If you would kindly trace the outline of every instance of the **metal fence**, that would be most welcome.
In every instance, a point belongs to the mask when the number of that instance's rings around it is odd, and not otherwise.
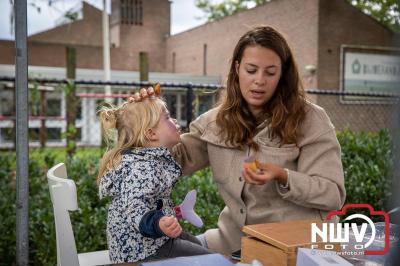
[[[337,130],[344,130],[374,132],[383,129],[390,129],[393,119],[395,104],[399,99],[399,95],[368,93],[348,93],[336,91],[308,90],[307,95],[310,101],[319,105],[326,110]],[[66,145],[65,134],[67,130],[68,98],[66,94],[71,82],[67,80],[41,79],[29,79],[29,86],[30,90],[29,97],[29,131],[30,147],[62,147]],[[106,101],[117,105],[121,103],[135,91],[152,84],[145,82],[110,82],[77,80],[73,83],[75,89],[74,94],[76,102],[75,119],[77,146],[101,146],[101,134],[100,125],[97,115],[97,111]],[[175,117],[183,128],[187,128],[190,122],[197,116],[213,107],[218,101],[220,85],[200,84],[192,84],[162,83],[163,96],[166,101],[172,117]],[[7,148],[12,149],[15,145],[15,83],[13,77],[0,77],[0,148]],[[111,85],[112,95],[104,94],[104,85]]]
[[[396,109],[396,104],[400,100],[400,96],[392,94],[366,93],[356,93],[324,90],[308,90],[307,92],[310,100],[315,103],[324,108],[335,127],[337,131],[350,130],[356,132],[375,132],[384,129],[392,130]]]
[[[66,145],[65,134],[67,130],[67,121],[71,98],[67,97],[68,89],[71,84],[69,80],[30,79],[29,86],[30,90],[29,105],[29,130],[30,146],[34,147],[45,146],[54,147]],[[155,85],[147,82],[110,82],[75,80],[74,87],[75,115],[76,134],[78,145],[83,146],[99,146],[101,142],[101,131],[97,113],[100,107],[106,102],[119,105],[140,88]],[[163,97],[166,101],[172,117],[175,117],[183,128],[187,128],[189,124],[195,117],[211,108],[215,105],[220,85],[198,84],[187,83],[183,84],[173,83],[161,83]],[[15,134],[15,88],[14,77],[0,77],[0,148],[14,148]],[[112,95],[105,95],[104,90],[105,85],[111,86]]]

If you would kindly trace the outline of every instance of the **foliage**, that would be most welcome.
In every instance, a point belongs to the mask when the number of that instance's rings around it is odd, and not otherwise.
[[[346,0],[350,3],[362,11],[366,14],[371,16],[389,28],[396,32],[400,32],[400,17],[399,0]]]
[[[36,82],[32,84],[33,86],[33,87],[30,91],[29,89],[31,104],[32,109],[32,113],[31,115],[35,116],[39,115],[39,108],[40,98],[39,87],[37,83]]]
[[[208,21],[215,21],[227,16],[232,15],[243,10],[245,10],[252,6],[260,5],[270,1],[271,0],[225,0],[219,3],[214,4],[208,0],[196,0],[195,4],[199,8],[205,13]]]
[[[15,203],[16,195],[15,191],[16,183],[16,171],[15,154],[5,153],[1,153],[0,156],[0,222],[1,220],[0,229],[0,250],[0,259],[1,257],[0,265],[11,265],[15,257],[16,238],[15,229],[16,225],[15,216],[16,210]]]
[[[31,265],[56,265],[56,249],[54,219],[47,183],[46,174],[48,168],[59,162],[66,162],[69,176],[77,183],[79,211],[71,212],[72,221],[78,252],[83,252],[106,249],[106,222],[108,199],[99,201],[96,183],[98,163],[103,151],[97,149],[79,149],[73,158],[69,159],[64,149],[53,149],[31,150],[29,156],[29,256]],[[392,164],[391,142],[388,131],[381,131],[377,133],[353,133],[349,131],[338,132],[338,138],[342,147],[342,158],[344,169],[348,203],[371,203],[377,211],[383,209],[384,205],[390,194],[388,178]],[[15,153],[11,152],[0,152],[0,232],[7,232],[0,235],[0,265],[15,265],[15,226],[16,170]],[[196,234],[203,233],[206,229],[216,227],[218,216],[224,205],[219,195],[209,168],[198,172],[189,177],[181,178],[174,190],[173,195],[174,202],[180,203],[188,191],[196,189],[198,193],[198,200],[196,204],[196,211],[203,219],[205,227],[200,229],[194,227],[185,222],[182,223],[184,230]]]
[[[76,87],[74,81],[75,80],[69,79],[68,78],[66,85],[65,83],[64,92],[66,96],[69,96],[75,93],[76,89]]]
[[[76,87],[74,81],[70,78],[65,86],[64,90],[66,97],[67,127],[66,131],[62,136],[66,138],[66,150],[69,158],[73,157],[76,151],[77,146],[76,139],[77,133],[77,129],[75,123],[77,116],[77,98],[75,95]],[[68,53],[68,57],[72,56],[72,53]],[[68,59],[69,62],[72,61]],[[72,60],[73,62],[75,59]]]
[[[400,12],[398,0],[346,0],[351,4],[366,14],[371,16],[389,28],[396,32],[400,32]],[[263,4],[272,0],[224,0],[214,4],[211,0],[196,0],[195,5],[204,12],[206,17],[209,22],[218,20],[246,9]]]
[[[80,150],[72,159],[68,160],[64,150],[49,149],[31,150],[29,156],[29,256],[31,265],[56,265],[56,241],[53,212],[49,194],[46,173],[48,168],[59,162],[66,162],[70,177],[76,181],[77,185],[80,210],[72,214],[72,221],[75,233],[78,251],[97,250],[105,248],[105,224],[106,202],[98,200],[95,179],[100,152],[98,149],[86,150]],[[15,167],[15,153],[7,152],[0,152],[0,190],[2,194],[0,198],[0,210],[1,232],[9,232],[0,236],[0,265],[15,265],[15,200],[16,196]]]
[[[392,145],[389,133],[385,129],[375,133],[354,133],[350,131],[344,131],[337,134],[340,143],[342,148],[342,161],[344,169],[346,191],[347,194],[346,203],[367,203],[372,205],[375,210],[383,210],[387,201],[391,197],[390,190],[391,170],[393,166],[392,153]],[[382,217],[372,217],[379,220]]]
[[[208,229],[217,227],[216,226],[217,219],[224,206],[223,200],[220,197],[215,184],[212,178],[212,174],[210,169],[199,171],[188,177],[181,178],[174,190],[172,196],[173,200],[176,204],[180,204],[183,200],[187,192],[195,188],[197,192],[197,199],[195,209],[197,213],[202,219],[204,223],[204,227],[200,229],[193,226],[184,220],[182,223],[183,229],[194,234],[198,234],[202,233]]]

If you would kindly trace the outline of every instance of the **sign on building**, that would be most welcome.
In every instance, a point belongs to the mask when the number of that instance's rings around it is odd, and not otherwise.
[[[342,84],[341,82],[342,91],[349,92],[374,93],[389,93],[400,94],[400,50],[390,49],[377,49],[369,48],[347,47],[342,47]],[[346,99],[354,99],[354,97],[349,98],[347,96]],[[373,100],[377,100],[375,96]]]

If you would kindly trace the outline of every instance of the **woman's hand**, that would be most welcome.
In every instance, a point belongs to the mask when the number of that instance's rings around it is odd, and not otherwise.
[[[139,92],[134,93],[133,96],[132,96],[128,98],[128,102],[133,103],[131,102],[136,102],[140,101],[145,98],[150,96],[154,95],[154,91],[153,87],[148,87],[147,89],[145,88],[141,88]]]
[[[278,182],[282,184],[286,184],[287,183],[287,179],[288,177],[286,171],[282,168],[274,164],[268,163],[261,163],[257,161],[256,160],[257,170],[255,171],[248,167],[245,167],[242,173],[247,183],[251,184],[260,185],[266,184],[268,182],[272,180],[277,179]]]
[[[169,237],[173,238],[177,238],[182,232],[182,228],[180,224],[178,222],[177,218],[173,216],[163,216],[159,221],[159,225],[160,229],[163,233]]]
[[[153,87],[155,88],[151,87],[151,86],[146,89],[147,88],[141,88],[139,92],[134,93],[133,96],[129,97],[128,100],[129,103],[136,102],[138,102],[148,97],[150,97],[154,95],[156,95],[156,96],[161,94],[161,87],[159,83],[158,83]]]

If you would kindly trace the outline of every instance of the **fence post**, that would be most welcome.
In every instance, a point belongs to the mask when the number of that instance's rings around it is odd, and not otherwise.
[[[140,77],[140,81],[148,81],[149,79],[149,62],[148,53],[146,52],[140,52],[139,55],[139,63]]]
[[[77,132],[75,124],[76,119],[77,107],[77,102],[75,94],[76,87],[75,86],[74,80],[76,76],[76,49],[72,47],[66,47],[67,71],[67,78],[69,81],[66,85],[65,89],[66,99],[66,148],[68,157],[72,158],[76,151],[76,138]]]
[[[189,128],[189,126],[192,120],[193,116],[193,110],[192,106],[193,98],[193,87],[192,83],[188,83],[186,98],[186,106],[187,104],[186,113],[187,122],[186,126],[188,130]]]

